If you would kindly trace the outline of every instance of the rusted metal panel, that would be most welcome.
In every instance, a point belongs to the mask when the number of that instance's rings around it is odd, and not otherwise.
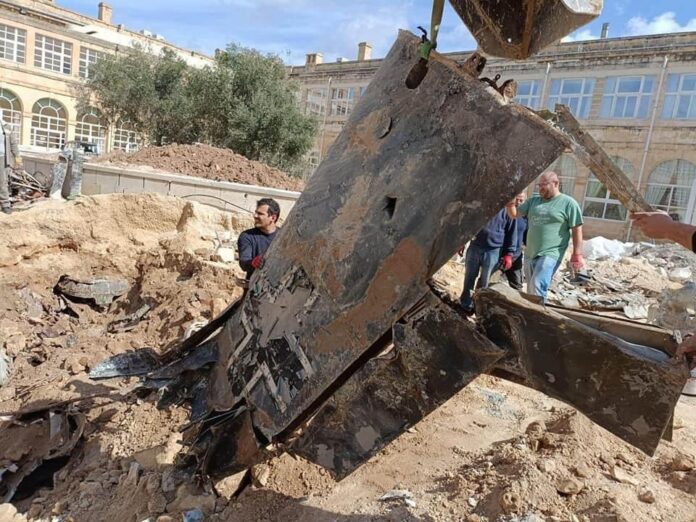
[[[432,53],[427,77],[417,90],[406,89],[403,81],[417,56],[418,39],[405,31],[399,38],[326,157],[311,179],[267,254],[265,264],[253,276],[243,303],[215,339],[220,359],[213,369],[207,404],[213,412],[227,411],[245,403],[251,413],[255,431],[266,440],[278,440],[315,410],[329,390],[427,291],[426,281],[439,268],[516,193],[525,187],[564,150],[564,141],[540,118],[515,104],[505,105],[501,98],[451,60]]]
[[[593,20],[602,12],[603,0],[449,0],[452,5],[472,34],[483,51],[491,55],[513,59],[525,59]]]
[[[505,353],[477,331],[474,324],[430,293],[422,303],[393,327],[393,344],[390,349],[369,360],[340,388],[333,394],[292,445],[290,450],[328,469],[338,478],[344,477],[411,426],[417,423],[463,388],[479,375],[488,371]]]
[[[653,454],[670,423],[674,409],[689,374],[686,365],[673,363],[668,354],[655,348],[633,344],[607,333],[598,331],[523,298],[515,291],[504,285],[497,285],[492,288],[481,290],[474,297],[480,322],[488,338],[511,354],[505,367],[522,377],[525,384],[546,394],[569,403],[598,424],[648,454]]]

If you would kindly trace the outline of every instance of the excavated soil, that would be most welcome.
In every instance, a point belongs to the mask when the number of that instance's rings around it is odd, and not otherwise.
[[[99,163],[108,163],[117,166],[146,166],[161,171],[221,181],[227,181],[297,191],[302,191],[304,182],[266,164],[248,159],[228,149],[218,148],[203,144],[183,145],[176,144],[160,147],[147,147],[134,153],[115,151],[93,160]]]
[[[117,401],[95,398],[86,410],[88,424],[83,438],[49,487],[42,487],[13,506],[0,505],[0,520],[163,522],[182,519],[182,514],[199,508],[207,521],[361,521],[649,522],[688,522],[696,520],[696,399],[684,398],[677,407],[673,442],[664,441],[653,458],[645,456],[563,404],[521,386],[483,375],[339,484],[321,467],[283,453],[254,468],[250,478],[230,478],[231,486],[190,480],[172,467],[188,412],[183,407],[157,411],[152,397],[123,396]],[[113,354],[147,346],[161,352],[181,338],[192,324],[207,321],[242,293],[236,278],[242,275],[236,264],[219,262],[214,250],[223,236],[233,237],[249,225],[248,220],[194,203],[151,195],[111,195],[85,198],[73,203],[48,201],[0,220],[0,339],[12,361],[10,380],[0,391],[0,412],[10,412],[47,400],[66,399],[131,386],[132,378],[92,382],[85,373],[96,363]],[[61,310],[52,289],[63,273],[77,278],[116,277],[127,279],[131,289],[104,310],[74,303],[72,316]],[[106,325],[138,309],[145,302],[152,306],[151,312],[130,332],[109,333]],[[461,288],[462,266],[450,262],[434,279],[454,296]],[[378,500],[390,490],[406,490],[410,500]],[[228,498],[240,480],[250,482],[237,497]]]

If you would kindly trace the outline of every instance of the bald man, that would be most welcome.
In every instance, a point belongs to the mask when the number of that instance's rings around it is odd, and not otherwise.
[[[561,193],[558,175],[551,171],[541,175],[539,182],[539,196],[535,196],[516,207],[513,201],[505,207],[511,218],[527,217],[528,226],[524,268],[527,281],[527,293],[540,296],[546,301],[548,291],[553,277],[561,263],[572,236],[572,249],[571,264],[576,271],[584,266],[582,254],[582,213],[578,204],[572,197]]]

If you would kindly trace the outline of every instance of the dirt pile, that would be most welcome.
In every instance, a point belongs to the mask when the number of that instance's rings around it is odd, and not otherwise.
[[[252,161],[228,149],[218,148],[202,144],[192,145],[170,145],[162,147],[147,147],[134,153],[126,153],[122,151],[115,151],[100,157],[94,161],[101,163],[107,163],[119,166],[146,166],[157,170],[220,181],[227,181],[295,191],[301,191],[305,185],[301,179],[294,178],[279,170],[257,161]]]

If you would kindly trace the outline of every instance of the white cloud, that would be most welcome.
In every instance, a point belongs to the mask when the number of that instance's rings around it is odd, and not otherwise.
[[[599,36],[594,34],[588,29],[583,29],[565,37],[561,39],[561,42],[574,42],[581,41],[594,40],[599,39]]]
[[[631,18],[627,23],[627,35],[640,35],[670,33],[692,31],[696,31],[696,18],[689,19],[684,26],[677,22],[675,12],[665,12],[655,17],[649,21],[646,18],[639,16]]]

